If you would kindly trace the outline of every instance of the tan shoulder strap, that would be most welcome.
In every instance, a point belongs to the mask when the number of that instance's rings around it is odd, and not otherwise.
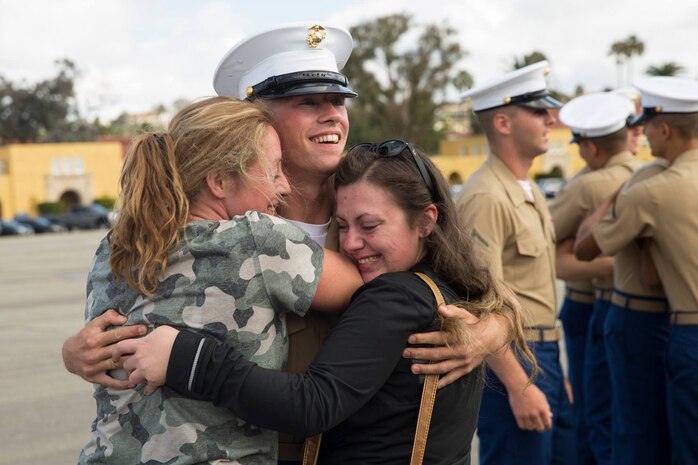
[[[419,272],[414,273],[423,280],[430,288],[436,300],[437,307],[445,303],[442,293],[438,287],[430,277],[423,273]]]
[[[410,465],[421,465],[424,457],[433,408],[438,387],[439,375],[426,375],[421,399]],[[315,436],[307,438],[304,445],[303,460],[303,465],[317,465],[317,462],[322,435],[321,433]],[[420,272],[414,273],[423,280],[430,288],[437,302],[437,307],[445,302],[441,292],[431,278]]]
[[[306,438],[304,446],[302,465],[316,465],[317,463],[322,436],[322,433]]]
[[[424,457],[433,408],[438,387],[439,374],[434,375],[426,375],[421,399],[419,412],[410,465],[421,465]],[[430,288],[437,302],[437,307],[445,302],[441,292],[431,278],[424,274],[418,272],[414,273],[423,280]]]

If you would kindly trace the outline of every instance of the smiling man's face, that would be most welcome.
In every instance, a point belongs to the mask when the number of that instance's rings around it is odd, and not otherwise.
[[[265,101],[274,114],[276,128],[280,137],[284,160],[284,167],[292,179],[295,174],[314,174],[325,177],[329,176],[335,172],[343,153],[349,128],[349,124],[344,96],[340,94],[312,94],[312,95],[289,97]]]

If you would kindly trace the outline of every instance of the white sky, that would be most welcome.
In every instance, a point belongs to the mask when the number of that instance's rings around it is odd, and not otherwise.
[[[61,58],[73,59],[82,74],[77,84],[77,96],[84,114],[111,120],[123,111],[142,112],[163,104],[169,107],[177,98],[192,99],[213,94],[212,75],[221,57],[239,39],[251,33],[285,22],[315,21],[347,27],[384,15],[401,12],[412,13],[415,23],[447,24],[457,30],[462,47],[469,52],[461,64],[479,82],[508,70],[514,59],[535,50],[543,51],[551,62],[550,85],[570,94],[579,83],[589,92],[618,85],[615,61],[607,55],[611,43],[635,33],[645,44],[645,54],[633,62],[633,77],[639,77],[647,66],[674,61],[684,66],[688,77],[698,78],[698,0],[556,0],[346,0],[342,2],[322,0],[59,0],[0,0],[0,75],[14,82],[25,80],[30,83],[53,77],[56,72],[54,61]]]

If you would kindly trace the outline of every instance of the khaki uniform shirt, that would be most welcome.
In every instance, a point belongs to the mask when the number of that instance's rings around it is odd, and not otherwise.
[[[557,313],[554,264],[555,250],[555,238],[553,226],[544,198],[533,182],[532,185],[535,201],[529,201],[514,175],[499,158],[491,154],[487,160],[467,181],[460,192],[457,204],[466,226],[471,228],[474,239],[482,245],[488,256],[493,274],[502,279],[517,295],[526,313],[528,326],[555,327]]]
[[[671,309],[675,311],[698,310],[698,225],[698,150],[691,150],[682,154],[663,172],[632,186],[619,196],[613,210],[593,229],[592,233],[601,251],[607,255],[613,255],[636,238],[651,238],[650,250],[665,290]]]
[[[650,286],[645,283],[641,272],[642,268],[641,254],[642,255],[638,241],[636,240],[629,243],[614,255],[614,288],[624,293],[629,294],[646,297],[665,297],[662,286]],[[632,186],[640,182],[664,171],[667,166],[666,160],[658,158],[637,169],[624,186],[622,192],[626,192]]]
[[[630,176],[641,164],[628,150],[612,156],[603,168],[587,172],[583,175],[573,178],[564,188],[553,201],[549,207],[558,241],[575,237],[580,224],[606,199],[612,195]],[[592,285],[592,280],[567,282],[568,287],[577,290],[590,291],[595,287],[610,290],[613,286],[613,276],[607,276],[594,278]]]

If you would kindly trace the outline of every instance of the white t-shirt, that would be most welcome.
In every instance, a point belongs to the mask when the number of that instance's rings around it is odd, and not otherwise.
[[[530,180],[517,180],[517,181],[524,191],[528,200],[532,202],[535,200],[534,198],[532,186]]]
[[[284,218],[288,222],[293,224],[304,231],[318,244],[323,247],[325,246],[329,227],[331,220],[324,224],[314,224],[297,221]]]

